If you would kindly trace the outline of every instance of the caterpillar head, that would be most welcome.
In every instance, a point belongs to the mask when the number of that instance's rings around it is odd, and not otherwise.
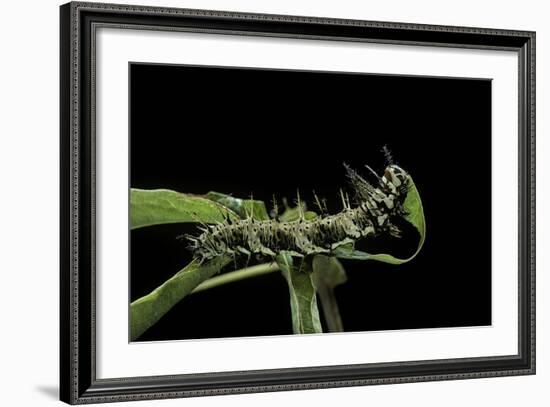
[[[392,164],[385,168],[384,174],[382,180],[385,184],[390,183],[398,189],[404,186],[408,187],[408,181],[409,177],[408,173],[397,165]]]
[[[374,186],[350,167],[344,163],[350,183],[354,190],[357,204],[367,201],[376,201],[375,207],[383,202],[390,215],[401,215],[404,213],[401,208],[408,192],[409,184],[409,176],[407,172],[395,164],[391,164],[387,166],[382,176],[377,175],[377,173],[368,166],[366,166],[377,181],[377,185]]]
[[[392,164],[385,168],[384,174],[381,178],[382,183],[384,188],[391,197],[392,195],[396,202],[395,209],[396,214],[400,215],[404,214],[402,206],[408,192],[409,186],[409,174],[399,166]]]

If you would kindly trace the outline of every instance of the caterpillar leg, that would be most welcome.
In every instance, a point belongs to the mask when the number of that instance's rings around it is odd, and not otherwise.
[[[261,254],[268,257],[274,258],[276,255],[271,249],[265,246],[261,245],[258,249],[260,253]]]
[[[346,238],[342,240],[331,245],[331,249],[332,251],[336,249],[341,246],[344,246],[350,244],[354,244],[355,242],[354,240],[349,238]]]
[[[245,248],[241,246],[237,246],[237,251],[241,253],[246,255],[247,256],[247,260],[246,263],[245,268],[248,267],[249,262],[252,254],[250,251]]]
[[[304,254],[297,252],[293,250],[286,250],[286,251],[290,256],[294,257],[303,258],[304,256]]]

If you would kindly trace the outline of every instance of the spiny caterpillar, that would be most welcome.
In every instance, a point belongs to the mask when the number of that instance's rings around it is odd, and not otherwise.
[[[337,214],[320,216],[307,222],[301,209],[299,220],[288,222],[280,221],[277,217],[269,220],[255,220],[250,213],[245,219],[233,220],[226,218],[223,222],[213,225],[204,225],[200,228],[203,233],[198,236],[187,236],[193,255],[202,262],[224,255],[234,256],[241,254],[274,257],[281,251],[285,251],[293,256],[300,257],[317,254],[331,254],[335,249],[371,235],[386,233],[399,238],[401,232],[392,222],[392,217],[405,215],[403,205],[410,185],[408,173],[393,163],[387,166],[382,176],[378,176],[370,167],[366,166],[375,176],[378,186],[374,186],[344,163],[354,195],[355,207],[350,206],[349,198],[342,193],[343,210]],[[387,159],[391,163],[389,153],[385,152]],[[298,206],[302,209],[302,204],[298,199]],[[318,206],[322,209],[319,201],[316,196]]]

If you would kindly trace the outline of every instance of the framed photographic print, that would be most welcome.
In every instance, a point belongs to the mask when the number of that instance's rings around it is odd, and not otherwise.
[[[535,374],[535,33],[504,30],[72,2],[61,6],[61,400],[71,404],[531,374]]]

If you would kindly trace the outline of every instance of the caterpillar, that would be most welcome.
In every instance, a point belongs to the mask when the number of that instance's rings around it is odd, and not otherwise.
[[[274,258],[281,250],[297,257],[318,254],[330,255],[335,249],[371,235],[385,233],[397,237],[401,236],[399,228],[392,223],[392,217],[405,215],[403,206],[410,184],[408,173],[390,161],[382,176],[378,176],[370,167],[366,166],[375,177],[378,186],[373,185],[346,164],[344,164],[354,195],[354,207],[350,203],[350,199],[341,192],[343,208],[338,214],[322,215],[312,220],[306,221],[301,210],[299,220],[288,222],[280,221],[277,217],[269,220],[256,220],[250,215],[244,219],[234,220],[227,218],[222,222],[214,225],[204,225],[199,229],[203,232],[197,236],[187,236],[190,243],[189,247],[196,258],[203,262],[224,255],[236,256],[241,255],[251,256],[252,254]],[[391,160],[389,153],[385,150],[387,160]],[[302,205],[298,197],[298,207]]]

